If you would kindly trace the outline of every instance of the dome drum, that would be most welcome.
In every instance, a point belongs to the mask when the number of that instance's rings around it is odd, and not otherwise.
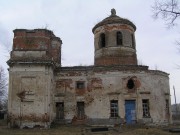
[[[101,65],[105,66],[120,65],[137,65],[137,61],[136,56],[135,54],[131,56],[128,56],[124,57],[126,56],[118,57],[120,56],[116,57],[110,57],[104,56],[106,57],[95,58],[95,65],[98,66],[103,66]]]
[[[94,34],[94,38],[95,58],[95,65],[101,66],[116,65],[137,65],[136,46],[134,33],[136,29],[136,27],[132,22],[127,19],[124,19],[116,15],[114,10],[111,15],[103,20],[97,24],[96,24],[92,30]]]
[[[104,48],[97,50],[96,49],[95,58],[108,56],[109,57],[113,57],[124,56],[128,57],[129,56],[133,56],[131,55],[136,53],[137,52],[133,49],[128,47],[107,47],[109,48]]]
[[[95,45],[94,43],[95,47],[95,51],[100,49],[102,48],[100,44],[101,36],[102,33],[105,34],[105,38],[106,42],[105,40],[106,44],[105,47],[129,47],[133,49],[135,49],[135,40],[134,33],[127,30],[121,29],[115,29],[110,31],[108,30],[101,30],[101,32],[96,33],[94,36],[95,40],[94,41]],[[121,41],[122,39],[121,43],[116,40],[120,39],[116,36],[118,36],[118,33],[120,33],[122,38]]]

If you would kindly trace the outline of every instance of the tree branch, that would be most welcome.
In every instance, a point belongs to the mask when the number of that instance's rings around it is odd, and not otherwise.
[[[167,0],[165,2],[163,1],[159,2],[159,0],[156,0],[153,7],[152,8],[153,12],[153,16],[156,20],[159,16],[160,17],[164,20],[165,20],[167,26],[170,27],[175,25],[177,23],[175,23],[178,18],[179,20],[180,15],[180,11],[179,4],[177,0],[171,0],[167,1]]]

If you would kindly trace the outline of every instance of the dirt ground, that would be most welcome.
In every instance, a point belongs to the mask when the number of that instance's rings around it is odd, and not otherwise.
[[[63,125],[55,125],[50,129],[8,129],[6,125],[6,122],[2,121],[0,121],[0,135],[91,135],[95,134],[96,135],[180,135],[180,133],[173,133],[169,132],[169,128],[172,128],[170,127],[155,127],[157,128],[141,126],[136,127],[132,126],[121,126],[113,127],[109,128],[109,131],[93,132],[91,131],[92,127],[84,126]],[[175,126],[173,127],[180,128],[180,126]],[[95,128],[94,126],[93,128]]]

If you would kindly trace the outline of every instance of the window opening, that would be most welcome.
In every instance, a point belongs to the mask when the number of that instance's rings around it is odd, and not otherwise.
[[[166,114],[169,114],[169,101],[170,100],[166,99],[166,107],[165,105],[166,109]]]
[[[77,102],[77,115],[78,119],[84,119],[85,115],[84,106],[84,102]]]
[[[131,79],[129,80],[128,81],[127,85],[128,89],[133,89],[135,85],[133,80]]]
[[[116,39],[117,45],[122,45],[123,40],[122,35],[122,34],[119,30],[116,34]]]
[[[149,109],[150,111],[149,106],[149,100],[148,99],[144,99],[142,100],[143,112],[143,117],[146,118],[150,117],[150,114]]]
[[[113,119],[114,118],[118,117],[118,100],[111,100],[110,103],[110,115]]]
[[[135,48],[135,43],[134,36],[135,35],[131,34],[132,44],[132,48],[136,49]]]
[[[103,33],[100,34],[100,40],[99,38],[100,42],[99,40],[100,45],[100,49],[101,48],[105,47],[106,42],[105,39],[105,34]]]
[[[84,89],[85,87],[85,83],[81,81],[77,81],[79,82],[76,82],[76,88],[79,89]]]

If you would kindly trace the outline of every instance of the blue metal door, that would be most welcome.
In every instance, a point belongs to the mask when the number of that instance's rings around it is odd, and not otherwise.
[[[129,124],[134,124],[136,121],[136,113],[135,104],[135,100],[126,100],[125,103],[125,115],[126,123]]]

